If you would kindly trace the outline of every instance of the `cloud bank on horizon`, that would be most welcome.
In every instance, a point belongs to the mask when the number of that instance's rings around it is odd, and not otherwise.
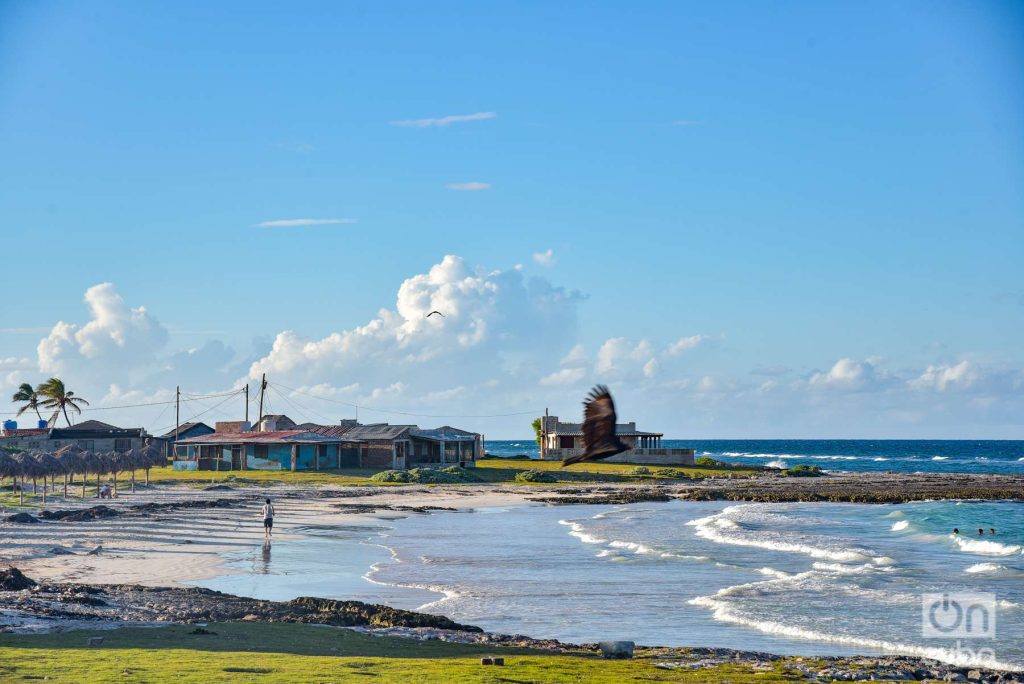
[[[293,329],[277,332],[266,349],[246,356],[216,338],[189,349],[174,349],[170,331],[144,306],[131,306],[111,282],[93,285],[83,295],[89,317],[83,322],[58,321],[38,343],[35,358],[0,357],[0,388],[9,395],[18,384],[57,375],[96,406],[170,400],[177,384],[194,394],[220,392],[257,382],[263,372],[279,388],[272,410],[321,423],[352,416],[358,404],[363,421],[457,423],[501,438],[529,435],[529,416],[513,414],[551,409],[553,413],[574,417],[587,387],[597,382],[610,384],[618,397],[622,416],[677,437],[752,436],[987,436],[985,429],[1005,437],[1021,411],[1024,376],[1020,369],[991,367],[964,356],[946,361],[930,360],[915,368],[891,369],[883,359],[835,357],[824,368],[802,373],[772,365],[772,358],[748,372],[710,373],[702,369],[710,355],[729,355],[720,337],[697,332],[667,341],[623,334],[611,336],[592,348],[582,343],[580,312],[588,297],[516,266],[502,270],[471,266],[461,256],[447,255],[425,272],[413,275],[398,286],[394,301],[361,325],[312,339]],[[152,430],[163,428],[150,409],[103,414],[117,424],[140,422]],[[241,403],[205,415],[209,420],[238,418]],[[446,420],[404,416],[401,412],[450,416],[497,416]],[[553,252],[534,254],[539,266],[553,265]],[[425,316],[434,309],[445,313],[444,318]]]

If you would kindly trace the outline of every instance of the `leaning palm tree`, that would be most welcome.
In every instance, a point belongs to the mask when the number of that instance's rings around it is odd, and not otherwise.
[[[40,398],[36,390],[28,383],[22,383],[12,397],[12,402],[21,402],[25,404],[20,407],[16,415],[20,416],[29,410],[34,410],[37,414],[37,416],[41,422],[42,418],[39,410],[40,406]]]
[[[63,414],[69,427],[71,423],[68,414],[68,407],[74,412],[81,414],[81,405],[88,406],[89,402],[74,395],[74,392],[67,390],[63,381],[58,378],[54,377],[37,386],[36,392],[41,400],[40,405],[48,409],[52,409]]]

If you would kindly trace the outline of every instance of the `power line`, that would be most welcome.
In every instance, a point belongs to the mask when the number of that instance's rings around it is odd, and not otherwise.
[[[241,392],[241,390],[239,390],[226,397],[220,402],[200,412],[181,422],[182,425],[188,422],[192,422],[196,419],[218,408],[229,401],[232,398]],[[155,432],[162,433],[176,426],[173,424],[159,429]]]
[[[355,408],[387,414],[393,414],[417,417],[442,418],[488,418],[509,417],[527,415],[538,415],[541,411],[535,410],[509,413],[478,415],[457,415],[429,414],[371,407],[315,395],[290,387],[268,381],[268,384],[317,399]]]
[[[137,404],[81,408],[78,412],[102,411],[165,405],[175,404],[175,400],[140,403]],[[181,399],[182,402],[189,401],[194,401],[225,396],[233,396],[239,394],[243,390],[234,390],[230,392],[207,395],[197,396],[190,398],[185,398]],[[18,412],[0,412],[0,415],[18,415]]]

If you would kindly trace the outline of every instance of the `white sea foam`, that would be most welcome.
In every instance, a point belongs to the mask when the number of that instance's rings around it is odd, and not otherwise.
[[[935,456],[930,460],[937,461],[943,461],[948,460],[949,457],[943,456]]]
[[[770,537],[763,533],[741,534],[728,534],[733,530],[739,527],[737,523],[725,516],[729,509],[722,513],[688,522],[687,524],[696,527],[696,535],[717,543],[739,546],[753,547],[776,551],[799,553],[818,558],[852,562],[857,561],[863,562],[871,559],[870,553],[855,549],[832,549],[805,543],[799,543]]]
[[[970,553],[985,555],[1006,556],[1021,553],[1023,547],[1019,545],[1010,545],[992,541],[966,538],[956,535],[950,535],[962,551]]]
[[[891,531],[901,531],[906,529],[910,525],[909,521],[905,520],[901,520],[896,522],[892,525]]]
[[[995,669],[1010,670],[1015,669],[1014,665],[1001,662],[993,658],[980,657],[972,651],[962,651],[950,648],[928,647],[847,634],[828,633],[801,627],[791,623],[786,624],[769,620],[760,620],[740,614],[729,602],[720,599],[730,588],[726,588],[711,596],[696,597],[688,602],[693,605],[703,606],[711,610],[714,618],[719,621],[749,627],[767,634],[778,635],[794,638],[835,643],[868,648],[894,653],[929,658],[964,667],[986,667]]]
[[[566,520],[558,520],[559,524],[569,526],[571,530],[569,534],[579,539],[584,543],[591,544],[598,544],[605,543],[607,540],[588,534],[583,526],[577,522]]]
[[[996,563],[986,562],[973,565],[965,569],[965,572],[971,574],[981,574],[995,576],[1019,576],[1023,574],[1021,571]]]
[[[793,574],[788,572],[768,567],[763,567],[757,570],[761,574],[773,577],[780,579],[793,577]]]
[[[881,457],[876,457],[872,459],[872,461],[877,462],[883,462],[891,460],[889,458]]]
[[[769,467],[782,469],[786,469],[788,466],[786,462],[780,459],[781,460],[774,460],[767,463],[766,466]]]

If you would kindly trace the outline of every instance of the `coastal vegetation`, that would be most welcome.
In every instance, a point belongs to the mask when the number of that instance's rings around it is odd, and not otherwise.
[[[68,410],[78,414],[82,412],[82,406],[88,406],[89,402],[67,389],[64,382],[60,378],[52,377],[34,388],[28,383],[22,383],[12,397],[13,402],[22,404],[17,413],[18,417],[29,410],[34,410],[40,421],[43,420],[39,409],[42,408],[53,411],[50,423],[54,422],[58,415],[63,414],[68,426],[71,426]]]
[[[783,661],[759,668],[748,664],[722,665],[697,669],[671,667],[669,657],[652,657],[629,660],[605,660],[589,651],[557,653],[526,649],[373,636],[353,631],[300,624],[235,622],[145,628],[126,628],[26,635],[0,634],[0,648],[5,653],[0,668],[0,679],[39,680],[93,684],[112,681],[139,682],[174,681],[180,684],[251,681],[269,684],[297,682],[358,681],[400,681],[470,683],[511,681],[530,682],[592,682],[603,684],[626,682],[728,682],[745,683],[798,681],[803,678]],[[505,666],[482,666],[479,658],[504,655]],[[102,645],[88,646],[89,637],[103,636]]]

